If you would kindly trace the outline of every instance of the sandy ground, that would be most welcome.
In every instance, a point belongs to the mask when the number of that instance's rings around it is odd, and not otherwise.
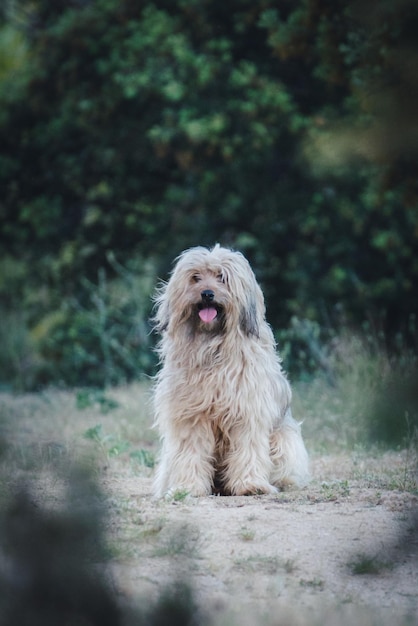
[[[114,516],[111,532],[125,537],[132,555],[114,564],[113,569],[119,588],[130,597],[152,595],[174,579],[189,581],[201,602],[213,611],[238,611],[240,616],[284,613],[294,616],[318,614],[318,623],[323,623],[324,615],[339,610],[371,611],[372,616],[381,615],[390,623],[409,615],[418,623],[418,558],[417,497],[406,493],[354,485],[333,477],[331,483],[322,484],[328,472],[322,460],[313,463],[314,484],[300,492],[289,492],[273,496],[196,498],[180,502],[154,502],[150,494],[150,480],[122,481],[117,486],[119,497],[123,494],[129,504],[130,516],[125,513]],[[137,544],[129,544],[132,519],[137,514]],[[356,573],[356,566],[366,568],[366,574]],[[329,466],[338,466],[338,459],[329,460]]]
[[[139,447],[156,450],[155,435],[138,435],[137,408],[141,399],[133,389],[115,394],[120,408],[105,413],[97,403],[84,409],[75,408],[75,394],[61,392],[42,396],[15,397],[2,395],[0,399],[4,436],[18,446],[33,445],[90,456],[104,494],[106,509],[106,532],[112,556],[106,567],[122,600],[134,605],[158,597],[168,584],[181,580],[190,584],[200,605],[209,612],[215,624],[418,624],[418,501],[416,485],[416,460],[408,450],[375,454],[350,450],[311,455],[312,483],[302,490],[283,492],[275,496],[185,498],[178,501],[155,501],[151,496],[152,470],[133,462],[129,452]],[[47,479],[40,482],[40,497],[47,504],[58,497],[54,480]],[[115,433],[98,441],[87,440],[82,434],[99,423],[105,433]],[[109,454],[115,442],[119,442],[120,454]]]

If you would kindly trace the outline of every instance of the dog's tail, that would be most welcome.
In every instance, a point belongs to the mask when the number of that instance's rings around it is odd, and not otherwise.
[[[293,419],[290,409],[286,412],[283,422],[272,433],[270,439],[271,458],[273,462],[273,468],[270,482],[274,485],[281,488],[288,486],[295,486],[300,487],[304,486],[309,482],[310,478],[308,455],[302,437],[300,424]]]

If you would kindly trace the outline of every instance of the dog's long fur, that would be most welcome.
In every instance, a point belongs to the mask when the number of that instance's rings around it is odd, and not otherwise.
[[[291,389],[282,370],[271,329],[265,320],[265,308],[263,295],[249,264],[242,254],[216,245],[212,250],[198,247],[185,251],[178,259],[169,281],[158,290],[156,297],[155,327],[162,335],[158,348],[161,360],[161,368],[156,380],[154,399],[156,422],[162,438],[161,460],[156,473],[154,489],[156,497],[169,496],[180,490],[198,497],[214,493],[237,495],[277,492],[276,488],[288,484],[304,485],[308,480],[308,459],[298,423],[293,419],[290,411]],[[199,315],[200,308],[216,309],[216,319],[203,321]]]

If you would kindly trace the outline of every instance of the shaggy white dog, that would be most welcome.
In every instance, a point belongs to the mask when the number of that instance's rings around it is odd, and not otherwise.
[[[180,254],[168,283],[160,288],[156,296],[155,328],[163,334],[159,347],[162,368],[157,376],[154,397],[156,420],[162,439],[162,453],[155,480],[155,496],[173,496],[179,489],[198,497],[214,493],[241,495],[277,492],[277,487],[289,484],[304,485],[308,480],[308,459],[298,423],[293,419],[290,410],[291,392],[289,384],[282,370],[271,329],[265,320],[265,308],[263,295],[249,264],[242,254],[216,245],[212,250],[197,246]]]

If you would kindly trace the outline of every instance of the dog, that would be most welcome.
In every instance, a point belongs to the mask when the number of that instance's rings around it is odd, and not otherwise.
[[[263,294],[248,261],[241,253],[216,245],[211,249],[196,247],[185,251],[177,259],[169,281],[156,289],[154,327],[162,336],[157,348],[161,367],[156,377],[153,396],[156,425],[160,432],[162,443],[161,455],[154,482],[155,497],[172,497],[179,491],[195,496],[272,494],[289,485],[304,486],[309,480],[308,457],[301,433],[300,424],[293,419],[290,408],[291,388],[282,368],[272,331],[266,320]]]

